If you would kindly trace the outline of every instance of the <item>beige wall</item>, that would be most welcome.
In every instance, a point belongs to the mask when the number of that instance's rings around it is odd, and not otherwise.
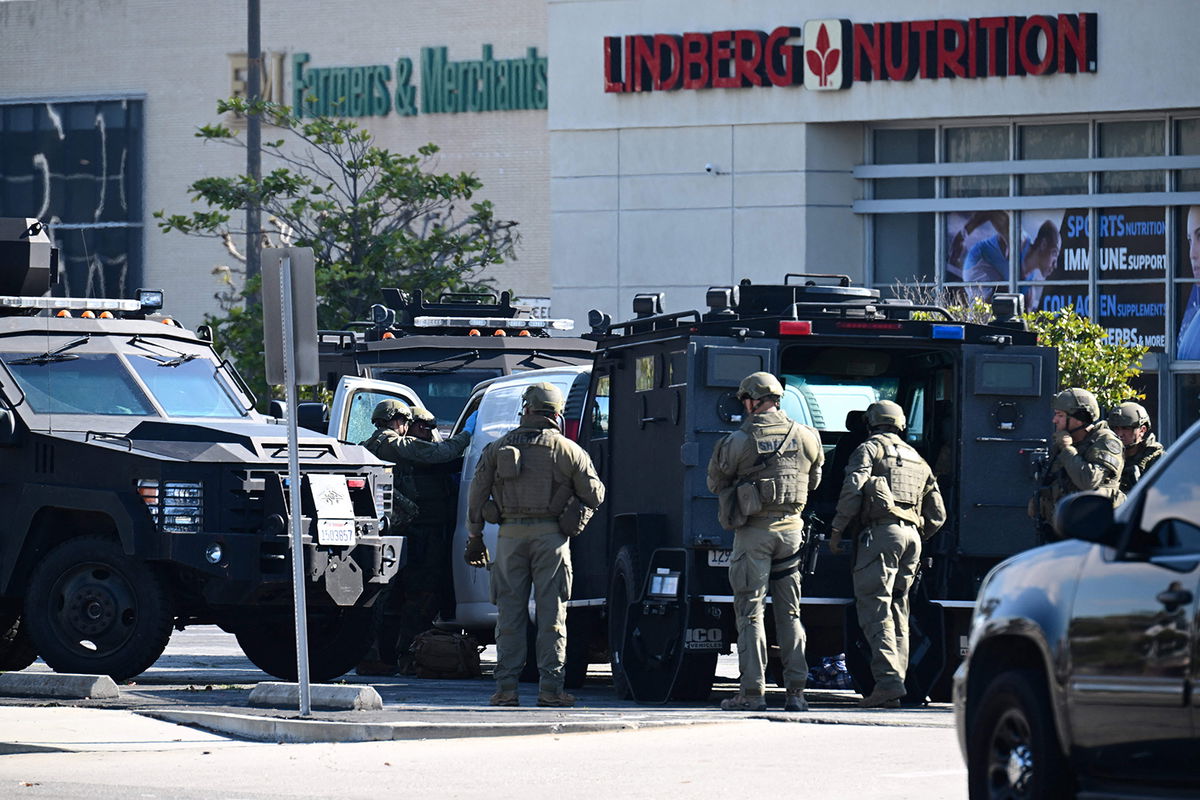
[[[216,121],[215,102],[230,93],[229,54],[245,51],[245,0],[19,0],[0,3],[0,101],[125,95],[145,98],[144,285],[161,286],[168,291],[168,311],[193,326],[206,310],[215,310],[213,267],[230,262],[220,243],[158,232],[149,214],[157,209],[180,214],[192,209],[185,187],[201,176],[234,174],[244,168],[244,151],[201,142],[193,136],[197,126]],[[399,56],[411,57],[418,69],[422,46],[447,46],[451,60],[478,60],[482,44],[493,44],[495,59],[523,57],[528,46],[547,54],[545,6],[542,0],[467,0],[455,3],[401,3],[388,0],[333,2],[262,0],[262,42],[264,50],[285,53],[286,102],[291,102],[291,53],[309,52],[311,68],[395,63]],[[488,270],[498,287],[529,296],[549,296],[549,177],[545,110],[361,118],[384,147],[406,153],[431,140],[441,147],[437,166],[444,171],[470,171],[479,176],[500,217],[517,220],[522,237],[517,260]]]

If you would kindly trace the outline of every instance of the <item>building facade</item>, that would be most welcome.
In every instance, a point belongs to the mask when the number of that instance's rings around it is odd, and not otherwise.
[[[245,150],[204,142],[194,135],[200,126],[220,122],[244,130],[243,122],[216,114],[216,101],[245,90],[246,0],[105,0],[8,0],[0,3],[0,215],[38,217],[48,222],[62,255],[66,292],[125,297],[140,285],[167,290],[167,310],[191,327],[219,307],[214,295],[226,288],[222,266],[241,266],[220,242],[158,231],[153,212],[186,213],[201,207],[192,204],[187,187],[201,177],[237,174],[245,170]],[[440,171],[476,173],[499,218],[518,221],[520,236],[516,259],[490,269],[484,277],[545,309],[549,292],[549,200],[546,116],[546,8],[540,0],[470,0],[453,4],[365,0],[351,4],[261,0],[265,96],[312,113],[332,112],[357,120],[391,151],[410,154],[429,141],[441,147],[432,166]]]
[[[1098,0],[1083,7],[1005,0],[982,2],[805,2],[694,3],[683,0],[549,0],[550,56],[556,67],[550,95],[552,291],[556,314],[583,319],[591,306],[625,317],[636,292],[666,292],[668,311],[702,307],[707,286],[781,281],[786,273],[843,273],[893,295],[988,299],[996,291],[1021,292],[1029,309],[1077,308],[1105,326],[1113,339],[1150,346],[1142,387],[1159,429],[1169,440],[1200,414],[1200,100],[1184,70],[1200,3],[1169,0],[1133,7],[1117,0]]]

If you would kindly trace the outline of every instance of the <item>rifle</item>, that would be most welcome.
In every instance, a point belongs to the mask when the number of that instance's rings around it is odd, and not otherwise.
[[[811,510],[806,510],[801,514],[804,521],[804,537],[801,549],[801,567],[803,576],[811,576],[815,574],[821,543],[827,539],[825,523]]]

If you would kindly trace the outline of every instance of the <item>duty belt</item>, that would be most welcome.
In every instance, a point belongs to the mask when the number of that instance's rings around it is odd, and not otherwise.
[[[793,516],[797,516],[801,513],[800,510],[790,510],[784,511],[762,511],[750,516],[749,519],[764,518],[780,519]]]
[[[517,524],[530,525],[545,522],[557,522],[557,517],[549,516],[502,516],[502,524]]]

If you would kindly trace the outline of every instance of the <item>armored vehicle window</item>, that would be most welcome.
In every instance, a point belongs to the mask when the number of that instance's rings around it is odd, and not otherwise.
[[[36,353],[5,353],[1,355],[24,392],[30,407],[35,413],[52,414],[152,416],[157,415],[152,405],[116,354],[76,353],[77,357],[69,360],[42,360]]]
[[[189,360],[155,358],[151,356],[129,355],[129,362],[169,416],[228,418],[240,418],[245,416],[241,406],[235,402],[230,389],[216,373],[215,364],[207,358],[200,357]]]
[[[595,393],[592,402],[592,421],[591,426],[593,438],[604,437],[608,435],[609,425],[609,403],[611,380],[609,375],[597,377]]]
[[[656,376],[656,366],[657,358],[653,355],[641,356],[637,358],[636,363],[635,391],[644,391],[652,389],[657,385]]]
[[[377,371],[374,377],[401,382],[413,390],[422,400],[428,410],[436,416],[439,426],[451,427],[457,420],[471,395],[474,386],[481,382],[502,375],[501,370],[456,370],[444,372],[434,371],[428,372],[406,372],[393,369]]]
[[[1041,360],[1036,357],[1013,357],[995,358],[981,357],[978,363],[975,387],[975,394],[996,394],[1037,396],[1040,392],[1040,382]]]
[[[757,351],[743,349],[707,347],[706,382],[708,386],[738,386],[741,380],[751,373],[765,370],[764,362],[770,351],[763,350]]]
[[[687,384],[687,354],[683,351],[673,352],[668,354],[668,385],[673,386]]]

